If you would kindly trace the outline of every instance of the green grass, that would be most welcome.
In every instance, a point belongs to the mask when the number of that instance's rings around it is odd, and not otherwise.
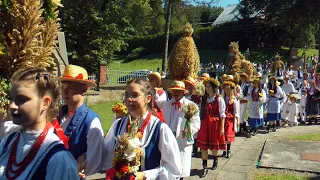
[[[310,179],[304,176],[293,175],[287,174],[283,174],[275,175],[269,174],[271,175],[259,175],[255,177],[255,180],[307,180]]]
[[[296,140],[311,141],[320,141],[320,133],[315,133],[317,134],[311,134],[301,135],[297,135],[288,137],[288,139],[292,140]]]
[[[114,115],[111,109],[112,107],[117,101],[108,101],[110,102],[100,103],[102,104],[89,105],[89,109],[90,108],[98,114],[101,118],[102,123],[102,127],[105,133],[106,132],[107,132],[111,126],[112,125],[112,121],[114,117]]]
[[[125,70],[132,71],[146,69],[154,71],[159,67],[161,69],[162,65],[162,61],[163,53],[154,53],[156,54],[151,54],[135,60],[127,61],[126,56],[122,55],[118,56],[109,66],[110,69],[117,70],[119,69],[119,65],[118,62],[120,62],[120,66],[120,70]],[[227,62],[228,50],[226,49],[200,49],[199,51],[200,59],[201,63],[208,64],[206,63]],[[253,62],[263,62],[268,59],[269,61],[275,55],[278,50],[269,48],[259,48],[261,49],[251,50],[250,53],[249,60]],[[280,51],[281,55],[281,59],[286,61],[289,57],[289,49],[283,47]],[[308,57],[309,56],[314,54],[318,55],[318,49],[308,49],[306,52]],[[298,49],[298,56],[301,57],[304,51],[303,49]],[[241,50],[242,54],[246,50]]]

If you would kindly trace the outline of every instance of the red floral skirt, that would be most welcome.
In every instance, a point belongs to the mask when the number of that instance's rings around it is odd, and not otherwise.
[[[225,141],[230,142],[234,142],[235,140],[235,136],[234,121],[234,117],[230,118],[226,118],[225,121]]]
[[[207,149],[214,150],[225,150],[226,148],[225,137],[224,135],[220,136],[220,132],[221,122],[219,117],[209,118],[211,117],[207,116],[201,122],[201,126],[199,132],[198,130],[198,135],[197,139],[196,146],[203,150],[209,150]]]

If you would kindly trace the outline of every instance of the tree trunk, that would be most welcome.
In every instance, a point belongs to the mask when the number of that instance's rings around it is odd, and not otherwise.
[[[172,0],[167,0],[167,14],[166,19],[165,36],[165,45],[164,54],[162,62],[162,71],[166,73],[167,65],[168,52],[169,40],[170,25],[171,17],[172,4]]]

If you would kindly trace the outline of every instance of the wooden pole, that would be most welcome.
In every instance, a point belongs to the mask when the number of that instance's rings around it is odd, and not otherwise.
[[[171,18],[172,4],[172,0],[167,0],[167,15],[166,19],[165,36],[165,45],[164,54],[162,62],[162,71],[166,73],[167,65],[168,51],[169,45],[169,41],[170,25]]]

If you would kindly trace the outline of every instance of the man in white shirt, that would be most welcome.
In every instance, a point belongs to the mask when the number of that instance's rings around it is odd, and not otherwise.
[[[290,94],[296,91],[295,90],[295,89],[293,85],[289,80],[290,80],[290,77],[289,76],[285,76],[284,80],[284,84],[283,84],[282,88],[286,94]]]

